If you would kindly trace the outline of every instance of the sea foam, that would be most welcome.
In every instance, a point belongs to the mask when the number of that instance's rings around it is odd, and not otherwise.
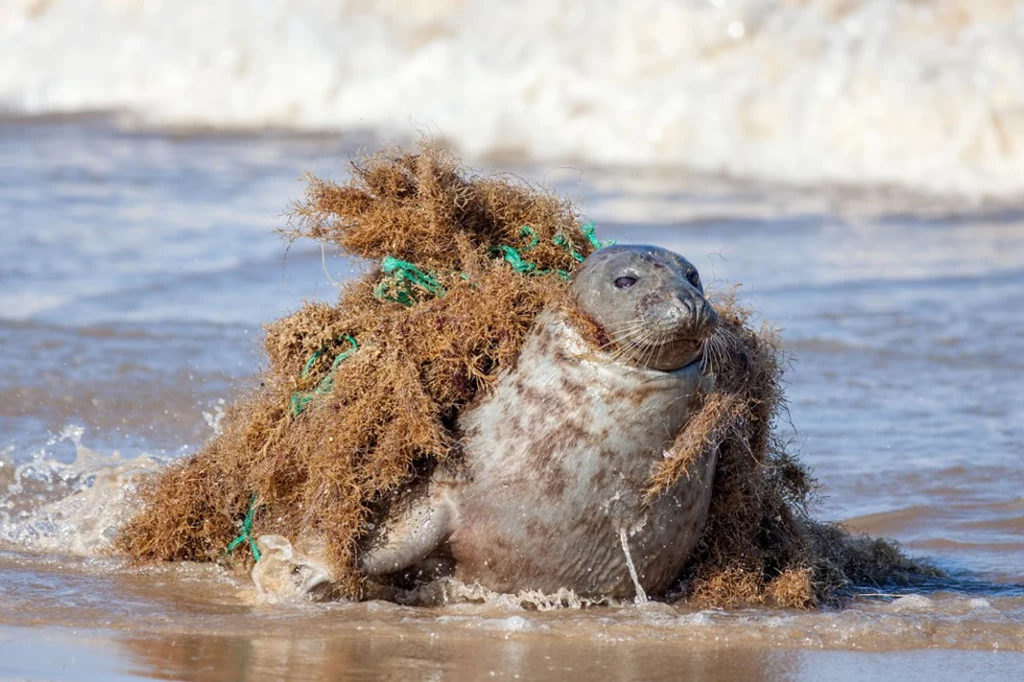
[[[510,153],[541,161],[677,167],[794,183],[896,184],[919,190],[980,195],[1019,195],[1024,183],[1024,4],[1010,1],[798,0],[597,0],[593,2],[413,0],[222,0],[216,3],[157,0],[7,0],[0,9],[0,107],[15,115],[113,110],[149,125],[236,129],[275,127],[314,130],[371,130],[395,139],[423,133],[445,139],[471,158]]]

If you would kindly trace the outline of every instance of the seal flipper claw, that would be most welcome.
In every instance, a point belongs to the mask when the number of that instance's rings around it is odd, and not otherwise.
[[[455,517],[454,508],[443,486],[426,484],[416,489],[395,504],[379,531],[370,541],[359,558],[359,566],[366,575],[373,576],[392,574],[407,568],[426,558],[447,541],[451,533]]]

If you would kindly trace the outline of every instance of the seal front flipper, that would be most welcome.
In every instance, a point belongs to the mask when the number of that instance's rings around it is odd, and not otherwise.
[[[409,567],[426,558],[449,539],[455,518],[455,510],[445,486],[432,482],[427,482],[415,487],[393,503],[383,523],[368,540],[359,558],[359,566],[367,576],[377,576],[395,573]]]

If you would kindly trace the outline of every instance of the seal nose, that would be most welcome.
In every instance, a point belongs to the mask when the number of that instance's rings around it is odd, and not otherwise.
[[[677,293],[677,299],[682,308],[683,318],[688,321],[690,327],[696,332],[706,332],[714,328],[718,321],[717,314],[714,309],[703,296],[693,290],[688,290]]]
[[[688,293],[681,296],[681,302],[685,310],[687,317],[693,322],[697,321],[698,311],[693,296]]]
[[[701,297],[699,301],[699,308],[695,317],[696,322],[699,328],[706,334],[710,334],[717,326],[719,320],[717,313],[711,304],[705,298]]]
[[[684,313],[684,318],[695,336],[701,336],[709,334],[713,331],[718,322],[717,313],[707,300],[693,289],[678,293],[677,298]]]

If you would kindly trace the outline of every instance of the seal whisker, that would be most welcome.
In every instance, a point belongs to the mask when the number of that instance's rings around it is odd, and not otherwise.
[[[644,328],[642,324],[637,324],[634,328],[626,330],[614,332],[612,335],[616,340],[620,341],[648,333],[650,332]]]
[[[713,335],[707,339],[707,344],[709,363],[708,361],[709,367],[712,373],[717,373],[722,364],[721,342],[719,337]]]
[[[711,337],[717,337],[718,341],[725,343],[733,343],[737,341],[737,338],[733,331],[723,326],[717,326]]]
[[[644,359],[643,364],[647,366],[653,365],[656,358],[660,358],[663,347],[663,345],[657,342],[656,336],[652,334],[648,336],[645,340],[647,344],[647,353]]]
[[[730,342],[729,339],[735,338],[729,331],[720,328],[707,339],[707,343],[709,352],[709,364],[712,371],[716,372],[728,363],[728,350]]]
[[[702,344],[701,353],[701,371],[707,373],[713,369],[712,355],[714,351],[713,346],[714,345],[713,336],[712,336],[705,339]]]
[[[642,338],[644,334],[649,331],[645,329],[642,321],[637,321],[630,325],[626,325],[620,329],[611,332],[609,342],[601,347],[601,351],[612,347],[617,352],[613,353],[613,360],[620,360],[632,351],[636,349],[635,344],[638,337]]]
[[[638,352],[638,356],[632,359],[642,366],[650,365],[650,361],[654,351],[658,347],[650,342],[650,334],[642,336],[633,343],[634,350]]]
[[[648,331],[642,321],[637,321],[636,323],[611,332],[611,336],[616,338],[633,336],[640,333],[644,333]]]
[[[664,335],[646,328],[642,320],[627,333],[617,336],[616,340],[620,350],[616,357],[618,359],[629,356],[640,365],[648,365],[656,353],[660,353],[661,347],[664,343]]]

